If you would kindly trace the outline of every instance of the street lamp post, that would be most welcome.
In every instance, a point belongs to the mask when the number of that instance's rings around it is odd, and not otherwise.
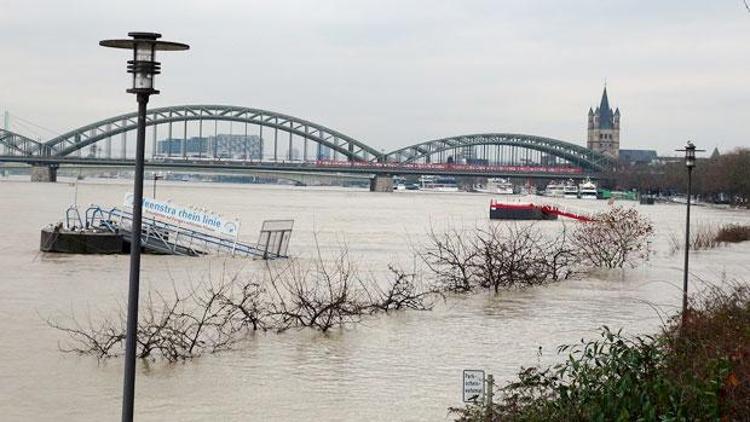
[[[127,71],[133,74],[132,88],[126,91],[137,95],[138,109],[137,144],[136,148],[133,196],[133,215],[131,231],[130,271],[126,333],[126,344],[123,387],[122,422],[129,422],[133,420],[135,377],[136,336],[137,330],[139,289],[143,191],[146,109],[150,95],[160,93],[154,87],[154,76],[160,73],[160,63],[155,60],[155,51],[160,50],[174,51],[187,50],[189,46],[181,43],[158,41],[160,34],[143,32],[131,32],[127,35],[133,39],[100,40],[100,46],[133,50],[133,60],[128,61]]]
[[[685,153],[685,165],[687,169],[688,176],[687,191],[686,225],[685,236],[684,272],[683,277],[682,319],[682,326],[684,327],[686,319],[688,300],[688,285],[689,263],[690,235],[690,214],[692,190],[692,171],[695,166],[696,160],[696,152],[705,150],[697,150],[694,144],[689,140],[684,149],[676,150]]]
[[[163,176],[156,174],[158,173],[154,173],[153,176],[153,199],[156,199],[156,189],[157,181],[163,178],[161,177]]]

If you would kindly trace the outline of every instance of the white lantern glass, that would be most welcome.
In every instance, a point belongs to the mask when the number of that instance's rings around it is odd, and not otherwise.
[[[154,56],[153,43],[137,43],[135,50],[135,62],[152,62],[155,60]],[[134,89],[153,89],[153,76],[148,72],[140,71],[136,68],[134,75]]]

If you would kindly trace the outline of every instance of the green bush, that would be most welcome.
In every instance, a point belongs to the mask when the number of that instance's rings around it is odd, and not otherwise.
[[[750,290],[745,286],[735,286],[731,291],[711,290],[697,309],[686,315],[684,326],[680,326],[679,319],[673,320],[660,335],[629,338],[606,327],[602,328],[599,339],[560,347],[558,351],[567,355],[565,361],[551,367],[522,369],[516,380],[499,389],[489,419],[484,408],[478,405],[450,409],[460,421],[570,421],[575,420],[604,421],[656,420],[669,421],[692,420],[750,420]]]

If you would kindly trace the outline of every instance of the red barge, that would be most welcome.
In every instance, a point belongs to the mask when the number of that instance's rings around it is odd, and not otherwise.
[[[553,205],[545,204],[521,203],[502,203],[492,200],[490,204],[490,219],[511,220],[555,220],[560,216],[582,221],[591,221],[590,217],[586,215],[565,210]]]

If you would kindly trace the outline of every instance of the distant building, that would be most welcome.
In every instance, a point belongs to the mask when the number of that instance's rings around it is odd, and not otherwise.
[[[291,160],[296,161],[298,161],[302,159],[301,154],[299,149],[295,147],[293,147],[290,156],[291,154]]]
[[[332,159],[332,152],[331,148],[321,144],[318,144],[317,156],[317,160],[322,161],[328,161]]]
[[[166,139],[158,141],[157,150],[158,155],[169,156],[183,156],[182,146],[184,142],[185,149],[184,155],[190,157],[222,158],[241,159],[248,159],[261,160],[263,153],[263,146],[262,139],[256,135],[238,135],[220,134],[216,136],[202,137],[193,137],[186,139]]]
[[[98,148],[97,144],[92,144],[89,149],[88,156],[90,158],[97,158],[98,156]]]
[[[606,154],[614,158],[618,158],[620,150],[620,112],[618,107],[614,112],[610,107],[605,85],[599,106],[594,110],[590,108],[588,114],[588,135],[587,147],[592,150]]]
[[[659,158],[657,152],[654,150],[647,150],[623,149],[619,151],[619,161],[622,163],[632,165],[646,165],[658,162]]]
[[[477,158],[477,152],[475,146],[470,145],[468,146],[459,147],[456,151],[454,156],[450,156],[449,159],[451,163],[467,164],[471,164],[478,165],[482,164],[482,160]],[[485,165],[487,160],[484,160]]]

